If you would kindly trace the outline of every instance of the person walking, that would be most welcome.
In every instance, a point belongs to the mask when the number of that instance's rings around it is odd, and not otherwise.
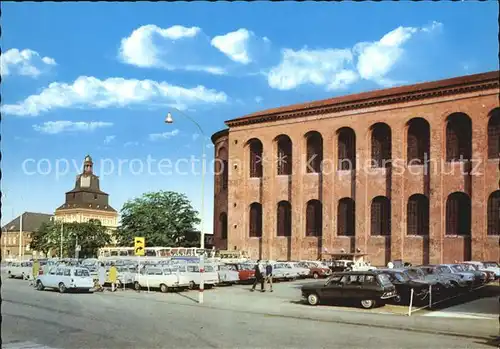
[[[32,278],[29,285],[36,286],[36,280],[39,274],[40,268],[40,264],[38,260],[39,259],[35,259],[32,266]]]
[[[98,281],[99,287],[98,291],[102,292],[104,289],[104,285],[106,281],[106,272],[105,268],[104,263],[100,263],[100,265],[98,271]]]
[[[111,263],[111,266],[109,270],[109,280],[111,284],[111,291],[114,292],[116,291],[117,274],[117,270],[114,263]]]
[[[251,292],[255,291],[255,289],[258,283],[260,283],[261,287],[261,292],[265,292],[264,287],[264,277],[261,262],[260,264],[260,260],[258,260],[256,264],[254,269],[255,271],[255,279],[253,285],[251,289]]]
[[[269,284],[270,288],[270,292],[273,292],[273,276],[272,274],[273,268],[270,262],[268,262],[268,263],[266,266],[266,284]]]

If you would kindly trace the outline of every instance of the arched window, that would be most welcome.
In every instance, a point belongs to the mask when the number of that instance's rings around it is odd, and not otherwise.
[[[288,136],[284,135],[279,135],[276,140],[277,146],[277,175],[292,175],[292,141]]]
[[[408,121],[407,142],[407,160],[409,164],[416,165],[423,165],[425,160],[429,160],[430,146],[430,128],[429,124],[425,119],[421,118],[415,118]]]
[[[249,236],[252,237],[262,237],[262,205],[259,203],[254,202],[250,205],[249,230]]]
[[[337,224],[337,236],[355,236],[355,201],[351,198],[341,198],[338,203]]]
[[[280,201],[277,206],[277,235],[282,236],[291,237],[291,204],[287,201]]]
[[[306,134],[307,144],[307,162],[306,166],[307,170],[307,173],[317,173],[321,172],[321,166],[323,158],[323,140],[321,134],[315,131],[312,131]]]
[[[470,118],[465,113],[453,113],[447,118],[446,135],[446,158],[448,162],[464,160],[470,160],[472,152],[472,123]]]
[[[392,144],[391,129],[387,124],[383,123],[378,123],[372,126],[371,139],[371,147],[372,163],[373,167],[389,167],[392,154],[391,148]]]
[[[490,115],[488,125],[488,159],[498,159],[500,156],[500,108],[497,108],[490,112]]]
[[[260,140],[256,139],[249,140],[250,158],[250,162],[249,166],[250,172],[250,178],[256,178],[254,177],[261,178],[262,176],[263,146]]]
[[[488,222],[487,235],[500,235],[500,190],[497,190],[490,195],[488,199],[487,212],[487,218]]]
[[[470,197],[466,194],[462,192],[456,192],[449,195],[447,199],[446,206],[446,235],[470,235],[471,231],[471,204]]]
[[[219,221],[220,228],[221,234],[221,239],[227,239],[228,224],[227,219],[227,214],[224,212],[220,214]]]
[[[391,208],[390,199],[384,196],[377,196],[372,200],[371,207],[371,235],[381,236],[390,235],[391,233]]]
[[[306,211],[306,236],[322,236],[322,203],[317,200],[311,200],[307,202]]]
[[[356,136],[354,131],[351,128],[345,127],[338,130],[338,170],[352,170],[356,169]]]
[[[420,194],[414,194],[408,199],[407,208],[407,235],[421,235],[425,236],[429,234],[429,202],[428,198],[424,195]]]

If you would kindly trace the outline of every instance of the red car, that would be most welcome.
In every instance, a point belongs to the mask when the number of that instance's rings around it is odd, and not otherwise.
[[[301,262],[298,264],[302,267],[311,269],[310,270],[310,275],[315,279],[326,277],[330,276],[332,273],[330,269],[325,265],[318,261],[311,261],[307,262]]]
[[[239,274],[239,278],[240,282],[246,282],[253,281],[254,278],[255,280],[255,273],[254,268],[252,265],[246,264],[228,263],[230,264],[227,264],[235,267]]]

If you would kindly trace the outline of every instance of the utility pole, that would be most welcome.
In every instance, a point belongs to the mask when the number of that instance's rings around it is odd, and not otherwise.
[[[60,244],[60,259],[64,258],[63,257],[63,234],[64,224],[65,223],[61,222],[61,227]]]
[[[24,212],[22,212],[20,218],[20,223],[19,240],[19,260],[22,260],[22,247],[23,229],[23,218]]]

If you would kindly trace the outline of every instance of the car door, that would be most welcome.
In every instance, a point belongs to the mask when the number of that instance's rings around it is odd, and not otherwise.
[[[57,268],[56,267],[52,267],[49,271],[49,273],[43,277],[43,279],[42,283],[47,287],[55,287],[56,285],[55,281]]]
[[[347,281],[348,275],[334,276],[327,280],[327,284],[322,288],[320,297],[327,301],[329,301],[343,298],[343,287],[345,282]]]
[[[363,275],[356,274],[352,274],[350,275],[345,275],[345,279],[344,277],[342,281],[343,281],[342,296],[344,298],[363,298],[362,291],[362,285],[360,281],[360,276],[362,276]]]

